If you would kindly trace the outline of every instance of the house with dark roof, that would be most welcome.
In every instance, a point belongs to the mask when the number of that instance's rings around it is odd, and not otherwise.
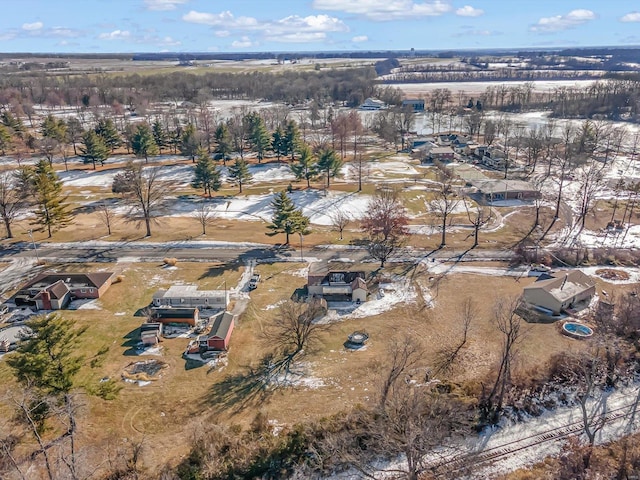
[[[324,298],[331,301],[342,301],[365,302],[367,298],[368,291],[365,279],[365,273],[361,271],[330,271],[325,273],[324,271],[311,271],[310,268],[307,287],[309,296],[325,297]]]
[[[235,324],[235,316],[232,312],[225,311],[223,314],[218,316],[214,322],[208,335],[199,338],[199,346],[201,351],[205,350],[224,351],[228,350],[230,338]]]
[[[414,112],[424,112],[425,110],[425,100],[423,99],[406,99],[402,101],[402,107],[410,107],[412,108]]]
[[[14,301],[17,306],[24,305],[29,305],[41,310],[53,310],[64,309],[74,299],[96,299],[101,297],[111,285],[113,272],[75,273],[60,273],[46,272],[37,276],[29,282],[23,285],[14,297]]]
[[[541,194],[534,185],[528,182],[520,180],[504,179],[482,179],[470,182],[475,188],[485,202],[490,203],[497,201],[516,199],[519,200],[533,200],[541,197]]]
[[[559,315],[562,311],[578,308],[582,306],[588,305],[595,294],[595,283],[589,276],[578,270],[572,270],[553,273],[551,278],[539,279],[531,285],[525,287],[523,293],[523,299],[529,306],[536,307],[541,310],[549,312],[554,315]]]

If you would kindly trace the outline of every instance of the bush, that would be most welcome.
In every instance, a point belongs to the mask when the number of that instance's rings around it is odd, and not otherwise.
[[[174,266],[177,264],[178,260],[175,258],[164,258],[163,261],[164,264],[168,266]]]

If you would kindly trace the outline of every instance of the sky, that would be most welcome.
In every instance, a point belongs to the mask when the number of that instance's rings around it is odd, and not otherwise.
[[[640,0],[300,0],[0,0],[0,52],[54,53],[143,52],[224,52],[374,50],[431,50],[487,48],[546,48],[584,46],[640,45]]]

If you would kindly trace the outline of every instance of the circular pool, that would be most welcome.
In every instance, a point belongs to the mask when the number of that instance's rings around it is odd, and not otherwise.
[[[589,327],[585,325],[573,322],[565,322],[562,327],[563,333],[574,338],[582,339],[587,338],[593,335],[593,330]]]

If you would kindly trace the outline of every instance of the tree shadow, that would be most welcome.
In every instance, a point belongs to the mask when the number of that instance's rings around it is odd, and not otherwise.
[[[120,345],[127,348],[122,355],[126,356],[138,356],[137,347],[140,342],[140,328],[138,327],[127,333],[123,336],[124,342]]]
[[[241,372],[227,377],[221,381],[211,386],[210,390],[203,400],[203,407],[212,407],[218,414],[227,411],[237,413],[257,401],[263,402],[270,396],[273,390],[269,388],[270,366],[271,357],[267,356],[262,359],[258,366],[253,366],[245,367]]]

